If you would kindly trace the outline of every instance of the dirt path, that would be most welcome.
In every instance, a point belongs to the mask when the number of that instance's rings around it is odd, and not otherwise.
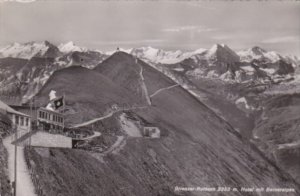
[[[300,139],[299,141],[295,141],[291,143],[289,143],[279,144],[278,147],[279,151],[281,149],[295,149],[300,147]]]
[[[142,80],[142,88],[145,94],[146,99],[148,104],[151,105],[151,99],[150,99],[147,87],[145,83],[145,80],[143,74],[143,68],[144,67],[140,66],[141,68],[140,72],[140,76]]]
[[[88,137],[82,138],[82,140],[89,140],[96,137],[101,136],[101,133],[99,132],[94,131],[94,134],[93,135]]]
[[[102,117],[97,118],[87,121],[83,123],[77,124],[71,127],[72,128],[76,128],[89,125],[101,120],[111,117],[114,113],[118,112],[119,111],[114,111],[112,112],[111,112],[108,114]]]
[[[179,86],[179,84],[176,84],[171,86],[163,88],[162,88],[158,90],[151,95],[150,94],[150,98],[154,97],[156,95],[165,90],[168,90],[174,87]]]
[[[101,154],[105,155],[111,153],[115,154],[119,152],[126,144],[126,137],[122,136],[116,136],[118,137],[116,142],[107,150],[102,153]]]
[[[18,145],[17,150],[17,196],[36,196],[34,186],[31,180],[27,165],[25,161],[24,152],[24,147]],[[14,181],[14,160],[15,146],[10,142],[14,141],[14,135],[13,135],[6,137],[3,141],[3,143],[8,153],[8,163],[9,177],[11,181]]]
[[[98,121],[100,121],[113,116],[116,113],[122,111],[126,111],[140,109],[144,109],[148,107],[149,106],[134,106],[136,107],[132,107],[125,109],[120,109],[113,111],[106,115],[101,117],[90,120],[83,123],[77,124],[70,127],[71,128],[76,128],[85,126],[90,125]]]

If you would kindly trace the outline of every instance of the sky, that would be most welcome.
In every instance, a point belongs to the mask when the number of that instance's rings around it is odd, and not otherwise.
[[[300,55],[300,1],[169,1],[116,1],[82,0],[0,0],[0,47],[15,42],[43,41],[47,40],[55,44],[65,43],[72,40],[78,46],[105,51],[113,50],[118,47],[129,48],[147,46],[168,50],[181,50],[188,51],[203,48],[209,48],[216,43],[226,44],[234,50],[241,50],[255,46],[259,46],[267,50],[272,50],[287,54]]]

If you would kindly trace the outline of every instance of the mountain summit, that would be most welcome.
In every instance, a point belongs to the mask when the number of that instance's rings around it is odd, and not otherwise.
[[[215,44],[205,53],[205,57],[210,60],[214,60],[219,62],[223,62],[230,63],[238,62],[240,58],[239,57],[235,52],[226,45],[224,44]]]
[[[60,52],[56,46],[47,41],[43,41],[45,42],[30,42],[22,44],[18,43],[15,43],[1,49],[0,50],[0,57],[4,58],[7,57],[19,58],[26,59],[30,59],[33,57],[55,57],[61,54],[60,53]]]
[[[87,50],[86,48],[82,48],[78,46],[77,46],[71,41],[69,42],[68,42],[64,44],[60,44],[58,47],[59,50],[64,53],[68,53],[77,51],[80,52],[86,52]]]
[[[274,62],[279,61],[283,57],[276,52],[272,51],[266,51],[266,50],[261,48],[261,47],[256,46],[249,49],[240,51],[239,50],[238,54],[241,58],[241,61],[249,62],[253,60],[258,60],[271,63]]]

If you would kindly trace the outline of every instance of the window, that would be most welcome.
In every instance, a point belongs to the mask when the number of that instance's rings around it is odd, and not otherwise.
[[[21,126],[24,126],[24,117],[19,118],[21,119]]]
[[[29,124],[29,118],[26,118],[26,126],[30,125]]]
[[[19,116],[16,115],[15,118],[15,122],[18,126],[19,122]]]
[[[42,118],[42,111],[39,111],[39,117]]]

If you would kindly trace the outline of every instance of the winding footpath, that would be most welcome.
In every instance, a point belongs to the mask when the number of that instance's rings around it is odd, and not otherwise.
[[[158,90],[151,95],[150,94],[150,98],[154,97],[156,95],[165,90],[168,90],[175,87],[179,86],[179,84],[176,84],[171,86],[163,88],[162,88]]]
[[[91,136],[87,136],[89,137],[82,138],[82,140],[89,140],[94,138],[97,137],[101,136],[101,133],[99,132],[94,131],[94,134]]]
[[[115,113],[119,111],[113,111],[115,112],[110,112],[110,113],[102,117],[97,118],[87,121],[83,123],[77,124],[71,127],[72,128],[76,128],[85,126],[95,123],[95,122],[103,120],[110,117]]]
[[[116,113],[117,113],[121,111],[126,111],[138,109],[143,109],[149,107],[147,106],[134,106],[134,107],[119,109],[111,112],[101,117],[90,120],[79,124],[76,124],[70,127],[71,128],[77,128],[93,124],[94,123],[105,119],[111,117]]]
[[[20,146],[17,146],[17,196],[36,196],[34,186],[31,180],[31,179],[25,159],[24,152],[24,147]],[[9,178],[12,183],[14,180],[14,161],[15,147],[12,143],[15,139],[14,135],[13,135],[6,137],[3,141],[3,143],[8,153],[8,162]]]

